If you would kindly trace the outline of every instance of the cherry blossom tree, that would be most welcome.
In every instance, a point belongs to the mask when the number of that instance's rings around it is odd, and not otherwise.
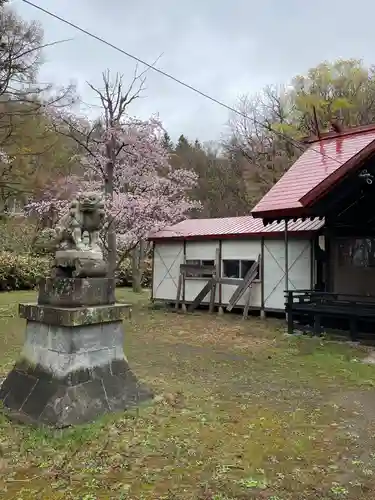
[[[190,210],[199,208],[200,204],[189,198],[189,193],[196,185],[197,177],[194,172],[183,169],[173,169],[169,163],[169,153],[163,144],[164,130],[160,121],[154,117],[144,121],[130,117],[127,113],[128,106],[139,97],[144,81],[141,75],[135,75],[130,87],[124,92],[122,77],[117,76],[112,84],[108,73],[103,75],[104,88],[100,90],[90,86],[99,95],[102,105],[103,116],[88,130],[82,126],[82,121],[67,116],[59,117],[59,122],[64,124],[61,132],[75,138],[83,153],[79,157],[80,172],[63,179],[46,188],[42,199],[34,200],[27,209],[42,216],[52,210],[62,213],[67,209],[69,200],[74,194],[84,191],[101,191],[105,194],[108,214],[103,241],[109,265],[109,274],[112,275],[119,264],[140,241],[144,240],[151,231],[161,229],[185,218]]]

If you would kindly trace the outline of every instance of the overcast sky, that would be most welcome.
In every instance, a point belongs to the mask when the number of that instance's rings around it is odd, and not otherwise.
[[[184,2],[168,0],[32,0],[37,4],[59,15],[149,62],[162,54],[157,67],[196,87],[231,106],[239,94],[255,92],[270,83],[287,83],[293,76],[326,59],[355,57],[364,59],[366,63],[375,63],[375,31],[374,27],[375,5],[373,0],[359,0],[347,3],[336,0],[318,0],[311,2],[296,0],[265,0],[261,1],[237,0],[191,0]],[[19,0],[12,0],[12,4],[23,18],[39,20],[44,28],[46,42],[70,38],[74,40],[46,50],[41,79],[62,85],[74,81],[83,100],[91,105],[98,104],[87,87],[85,81],[100,85],[101,72],[106,69],[123,73],[130,81],[136,63],[125,56],[52,18]],[[191,138],[199,137],[203,141],[219,139],[226,129],[228,111],[156,73],[149,71],[144,98],[136,103],[130,112],[144,119],[157,112],[173,139],[182,133]]]

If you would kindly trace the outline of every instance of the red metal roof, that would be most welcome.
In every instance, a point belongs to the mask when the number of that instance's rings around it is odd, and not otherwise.
[[[300,216],[308,214],[303,209],[309,206],[328,190],[349,171],[358,167],[365,158],[375,151],[375,126],[365,128],[359,127],[332,137],[332,132],[321,140],[313,143],[309,147],[284,175],[270,190],[255,207],[252,211],[253,217],[266,217],[270,215],[289,216]]]
[[[209,239],[222,237],[225,238],[239,236],[265,236],[277,233],[283,233],[285,227],[283,222],[279,223],[275,222],[265,226],[261,219],[255,219],[251,216],[243,216],[239,217],[202,219],[188,219],[149,236],[149,240],[168,239],[184,239],[205,238]],[[305,220],[290,221],[288,225],[288,233],[304,233],[318,230],[324,225],[324,221],[319,219]]]

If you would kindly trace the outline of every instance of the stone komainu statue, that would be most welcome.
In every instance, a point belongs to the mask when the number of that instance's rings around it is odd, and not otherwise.
[[[105,217],[104,201],[101,193],[92,193],[80,194],[76,199],[71,202],[69,212],[61,218],[55,228],[56,234],[55,244],[59,250],[88,250],[101,253],[99,242],[99,238],[100,230],[103,228]]]
[[[80,195],[74,200],[70,204],[69,212],[60,219],[55,229],[56,238],[54,242],[56,250],[55,256],[55,260],[52,272],[53,276],[58,277],[97,277],[106,275],[107,269],[99,243],[100,232],[103,227],[105,219],[105,207],[103,197],[101,193],[89,192]]]

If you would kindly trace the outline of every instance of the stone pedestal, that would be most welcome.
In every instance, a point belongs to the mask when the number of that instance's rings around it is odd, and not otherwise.
[[[71,250],[61,250],[56,252],[55,257],[53,274],[55,278],[68,277],[84,278],[105,277],[107,273],[107,265],[103,258],[102,253],[89,250]]]
[[[44,304],[67,304],[70,296],[72,304],[79,302],[78,297],[86,296],[89,302],[95,301],[89,290],[97,289],[108,290],[108,283],[103,282],[101,288],[97,282],[88,286],[76,279],[68,283],[65,278],[65,286],[59,295],[57,291],[62,283],[55,283],[59,280],[42,280],[39,299],[43,304],[20,304],[19,308],[20,316],[26,319],[26,338],[21,357],[0,387],[0,399],[10,417],[26,422],[64,427],[91,421],[105,413],[123,410],[153,397],[151,391],[141,385],[130,369],[123,350],[123,330],[122,317],[130,312],[130,306],[123,304],[109,304],[92,306],[66,307]]]
[[[101,278],[43,278],[39,283],[38,304],[65,307],[73,307],[107,305],[115,303],[115,279]]]

